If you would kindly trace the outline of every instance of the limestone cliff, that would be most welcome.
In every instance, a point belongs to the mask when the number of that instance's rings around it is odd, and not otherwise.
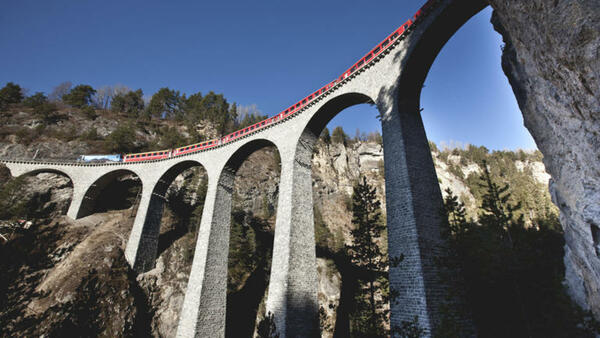
[[[505,44],[502,60],[502,66],[510,82],[524,117],[525,123],[543,154],[546,167],[552,178],[550,186],[554,202],[559,206],[561,213],[561,222],[565,232],[566,245],[565,264],[567,268],[567,281],[573,297],[583,307],[591,310],[600,318],[600,260],[597,253],[600,221],[600,47],[600,2],[593,0],[520,0],[516,1],[488,0],[494,9],[492,21],[496,30],[503,35]]]

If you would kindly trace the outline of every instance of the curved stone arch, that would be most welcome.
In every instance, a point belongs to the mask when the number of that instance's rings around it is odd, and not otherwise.
[[[196,247],[195,255],[180,319],[178,330],[178,336],[192,335],[223,337],[225,333],[226,319],[228,261],[231,224],[232,196],[235,176],[243,162],[254,152],[265,147],[274,146],[282,157],[279,147],[276,143],[266,138],[254,138],[240,145],[231,155],[227,156],[227,160],[218,171],[209,174],[208,190]],[[276,217],[279,218],[279,209]]]
[[[81,202],[76,214],[76,219],[88,216],[92,214],[96,203],[96,199],[106,186],[117,178],[117,177],[129,174],[135,175],[140,180],[141,188],[141,192],[142,194],[145,188],[140,175],[132,170],[126,169],[116,169],[103,174],[87,187],[81,198]]]
[[[236,173],[245,160],[253,153],[263,148],[273,146],[279,154],[281,151],[276,142],[267,138],[253,138],[242,144],[234,151],[228,157],[223,169],[228,172]],[[219,176],[219,181],[223,176],[223,172]]]
[[[302,134],[301,139],[308,133],[314,137],[318,137],[332,119],[344,110],[352,106],[362,104],[374,104],[374,100],[370,95],[356,91],[341,93],[326,100],[310,118]]]
[[[382,129],[384,149],[388,243],[388,255],[393,259],[404,257],[401,267],[389,266],[390,289],[398,296],[391,306],[391,326],[399,326],[405,321],[410,321],[419,313],[419,324],[427,334],[435,334],[448,301],[439,295],[446,293],[444,281],[440,280],[436,257],[440,256],[444,241],[439,234],[443,223],[440,211],[444,205],[420,112],[420,96],[428,72],[440,51],[452,36],[472,17],[488,5],[484,0],[440,0],[430,15],[424,18],[403,42],[402,50],[394,55],[393,63],[400,67],[398,75],[380,89],[377,99],[378,109],[382,116]],[[457,313],[457,320],[463,325],[464,335],[472,335],[472,325],[464,313]]]
[[[462,1],[446,0],[441,2],[435,10],[435,15],[427,17],[416,29],[407,41],[408,45],[404,47],[409,51],[400,62],[402,70],[395,86],[397,93],[397,99],[400,111],[407,112],[418,111],[420,106],[420,97],[423,86],[430,69],[442,49],[464,24],[489,5],[485,0],[468,0]]]
[[[43,168],[37,168],[33,170],[29,170],[24,172],[19,172],[18,178],[24,178],[33,176],[38,174],[47,173],[55,174],[61,176],[66,177],[70,181],[70,186],[73,190],[71,192],[71,196],[67,206],[68,208],[72,204],[75,199],[75,182],[70,174],[62,170],[54,168],[47,168],[41,167]],[[8,167],[7,168],[12,175],[12,170]]]
[[[356,90],[338,92],[320,103],[294,139],[290,143],[282,159],[282,168],[273,253],[273,258],[267,303],[267,312],[273,313],[276,326],[282,334],[292,336],[317,336],[319,332],[318,314],[316,248],[315,243],[312,186],[312,171],[311,164],[314,146],[320,134],[334,117],[347,108],[360,104],[374,104],[373,96]]]
[[[59,169],[53,168],[38,168],[31,170],[21,173],[20,173],[19,177],[24,177],[36,175],[42,173],[51,173],[61,175],[67,177],[72,182],[70,183],[74,185],[74,181],[70,174],[65,171]]]
[[[142,192],[140,204],[128,242],[125,254],[127,259],[135,271],[140,272],[148,271],[154,267],[157,255],[161,221],[163,213],[167,190],[177,176],[187,169],[194,167],[206,168],[200,161],[190,159],[181,161],[166,169],[152,187]]]

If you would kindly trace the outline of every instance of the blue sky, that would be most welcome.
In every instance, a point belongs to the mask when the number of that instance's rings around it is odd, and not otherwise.
[[[425,1],[408,0],[367,6],[364,1],[333,0],[292,2],[284,1],[159,1],[77,1],[63,0],[43,1],[21,0],[0,2],[0,85],[12,80],[33,92],[48,92],[60,82],[85,83],[97,87],[119,83],[151,94],[165,86],[189,93],[214,91],[225,95],[229,101],[244,105],[256,104],[263,113],[277,113],[337,76],[356,60],[414,13]],[[428,137],[437,143],[454,141],[484,145],[492,149],[536,148],[525,127],[514,97],[500,66],[501,38],[488,22],[492,11],[488,9],[472,19],[451,39],[434,64],[426,81],[422,97],[423,117]],[[357,127],[366,132],[381,128],[372,107],[357,106],[340,113],[330,125],[341,125],[352,136]]]

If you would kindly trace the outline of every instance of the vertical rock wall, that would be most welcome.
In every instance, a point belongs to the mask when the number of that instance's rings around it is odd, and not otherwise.
[[[503,35],[505,46],[503,51],[502,66],[511,84],[524,117],[525,125],[531,133],[544,157],[544,163],[552,177],[550,188],[554,201],[561,209],[561,222],[565,231],[566,245],[565,263],[567,280],[572,296],[580,305],[593,311],[596,317],[600,319],[600,260],[597,249],[600,239],[600,51],[600,0],[489,0],[494,10],[492,21],[496,30]]]

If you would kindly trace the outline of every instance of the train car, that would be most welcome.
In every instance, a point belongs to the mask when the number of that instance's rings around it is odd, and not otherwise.
[[[102,155],[98,154],[99,155],[82,155],[78,157],[77,161],[81,162],[94,163],[120,162],[124,161],[122,155],[118,154],[108,154],[106,155],[102,154]]]
[[[160,159],[167,158],[171,157],[172,151],[170,150],[159,150],[161,151],[148,152],[144,153],[126,154],[123,159],[123,162],[135,162]]]
[[[208,141],[202,142],[196,144],[188,145],[174,149],[172,155],[173,156],[180,156],[185,154],[192,153],[200,151],[217,146],[218,144],[218,140],[212,140]]]

